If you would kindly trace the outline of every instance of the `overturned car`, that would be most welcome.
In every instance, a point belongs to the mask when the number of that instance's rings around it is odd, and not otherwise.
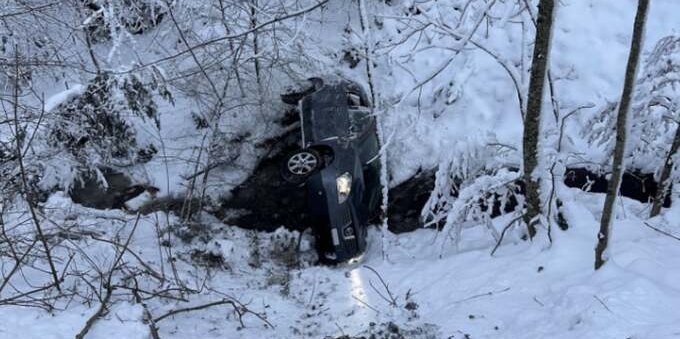
[[[358,256],[366,249],[367,224],[379,217],[382,197],[379,154],[380,148],[376,124],[370,100],[361,86],[348,80],[312,78],[304,85],[281,96],[285,103],[298,106],[300,125],[300,148],[286,156],[280,165],[282,178],[291,185],[303,186],[306,191],[309,217],[321,262],[333,263],[346,261]]]

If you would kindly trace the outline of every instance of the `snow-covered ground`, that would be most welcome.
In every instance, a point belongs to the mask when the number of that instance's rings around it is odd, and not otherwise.
[[[258,235],[258,253],[253,252],[253,233],[219,224],[207,225],[214,237],[206,243],[196,239],[191,243],[173,242],[179,276],[187,286],[201,292],[183,295],[187,302],[153,299],[147,302],[148,310],[156,318],[174,309],[206,304],[228,297],[245,304],[248,309],[261,315],[269,324],[252,314],[243,314],[243,326],[229,304],[174,315],[157,322],[161,338],[317,338],[364,334],[372,328],[386,330],[390,322],[409,338],[671,338],[680,336],[680,289],[677,285],[680,275],[680,241],[648,228],[644,222],[672,233],[679,228],[680,207],[670,210],[662,217],[648,221],[638,217],[645,210],[642,204],[624,198],[620,214],[626,216],[615,223],[609,262],[601,271],[593,271],[593,250],[603,196],[571,190],[564,193],[572,199],[565,213],[570,226],[567,231],[552,230],[553,244],[548,243],[543,232],[534,243],[518,239],[516,234],[509,234],[493,257],[490,253],[495,241],[482,227],[465,230],[460,252],[432,246],[436,233],[427,229],[393,237],[372,229],[369,250],[360,262],[331,267],[309,265],[311,255],[305,236],[301,245],[302,252],[287,257],[285,246],[295,236],[285,231]],[[5,307],[1,309],[0,338],[69,338],[77,334],[98,306],[93,307],[77,304],[57,304],[68,308],[50,313],[29,308]],[[115,299],[108,315],[95,323],[87,338],[149,338],[141,306],[128,298]],[[164,270],[169,276],[169,266],[157,260],[158,245],[153,228],[154,218],[150,216],[140,222],[129,247],[159,272]],[[196,249],[207,250],[223,258],[218,265],[209,269],[190,259],[190,253]],[[129,235],[133,218],[111,212],[106,217],[128,218],[128,223],[118,231]],[[69,202],[54,197],[50,203],[65,208]],[[509,221],[505,217],[494,224],[499,231]],[[65,209],[85,215],[89,213],[75,206]],[[93,229],[103,233],[111,224],[101,224]],[[164,286],[159,283],[148,287],[159,292]],[[106,261],[101,254],[93,255],[94,261]],[[91,240],[84,243],[98,247]]]
[[[74,227],[66,242],[73,251],[80,250],[92,259],[82,267],[100,267],[105,274],[116,258],[112,245],[95,238],[126,240],[131,233],[130,252],[122,257],[139,276],[141,287],[157,296],[145,301],[146,309],[126,290],[114,290],[110,311],[96,322],[86,338],[149,338],[145,312],[156,318],[175,310],[224,300],[234,302],[181,313],[158,320],[160,338],[317,338],[361,335],[397,329],[407,338],[680,338],[680,241],[646,225],[680,237],[680,203],[653,220],[646,219],[649,206],[627,199],[619,201],[619,218],[614,224],[608,263],[600,271],[593,271],[594,249],[604,196],[565,188],[559,192],[570,228],[566,231],[553,227],[551,244],[543,229],[533,243],[519,239],[518,230],[511,230],[493,257],[490,253],[497,242],[485,227],[465,228],[456,253],[451,242],[436,241],[447,235],[425,230],[395,236],[371,229],[369,249],[360,262],[332,267],[316,266],[307,234],[296,251],[297,235],[283,230],[272,234],[252,232],[224,224],[206,215],[203,225],[184,225],[178,218],[160,213],[143,216],[132,234],[135,217],[120,211],[94,211],[74,204],[61,193],[54,194],[44,207],[49,217]],[[452,52],[434,47],[413,56],[413,46],[406,44],[389,51],[383,44],[379,50],[378,87],[390,111],[385,114],[385,132],[389,139],[388,158],[394,182],[402,180],[422,166],[433,167],[464,141],[486,143],[494,141],[517,149],[521,143],[521,117],[513,84],[503,68],[486,53],[471,48],[460,55],[431,82],[403,97],[444,64]],[[565,152],[587,153],[588,161],[602,161],[602,151],[588,148],[577,131],[589,114],[618,97],[621,88],[636,0],[561,0],[556,13],[551,68],[556,78],[556,95],[564,112],[591,103],[595,106],[572,118]],[[174,106],[162,105],[162,130],[152,138],[165,140],[161,155],[145,165],[143,178],[169,195],[183,190],[184,177],[195,171],[186,164],[197,156],[202,134],[194,128],[189,113],[196,103],[179,99]],[[0,308],[0,338],[73,338],[99,307],[98,297],[90,295],[59,300],[54,311],[8,305]],[[319,39],[315,68],[361,78],[363,69],[331,70],[329,55],[340,51],[341,31],[349,19],[356,28],[356,17],[340,17],[354,2],[333,1],[323,15]],[[680,31],[680,0],[653,0],[646,32],[646,53],[660,37]],[[517,65],[532,52],[528,45],[522,53],[521,32],[509,23],[494,26],[486,45]],[[240,182],[258,154],[246,142],[238,166],[214,173],[210,183],[217,193]],[[224,119],[237,132],[244,127],[256,137],[276,135],[254,115],[247,119]],[[55,95],[48,108],[79,90],[53,87]],[[399,25],[384,12],[384,32],[376,32],[379,41]],[[38,287],[46,274],[28,268],[25,279]],[[512,217],[506,216],[493,221],[499,233]],[[85,282],[70,277],[65,287],[76,288]],[[15,291],[30,289],[19,284]],[[432,44],[451,42],[442,38]]]

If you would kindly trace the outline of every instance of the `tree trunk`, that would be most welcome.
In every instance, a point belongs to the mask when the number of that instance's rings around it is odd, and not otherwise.
[[[536,35],[533,55],[526,115],[524,121],[523,148],[523,158],[525,191],[527,210],[524,216],[524,220],[527,225],[528,233],[530,238],[535,237],[537,218],[540,212],[540,205],[539,184],[537,179],[533,178],[533,174],[538,164],[538,143],[540,124],[541,109],[543,101],[547,64],[548,63],[553,19],[554,0],[541,0],[539,4],[536,31]]]
[[[670,178],[673,167],[673,157],[677,152],[680,147],[680,125],[676,127],[676,132],[670,149],[667,155],[662,171],[656,196],[654,198],[652,208],[650,214],[650,218],[657,216],[661,211],[666,196],[670,188],[671,182]]]
[[[264,91],[263,84],[262,73],[260,59],[260,50],[259,35],[257,31],[253,31],[253,62],[254,66],[257,85],[258,95],[258,110],[261,115],[264,109],[263,94]],[[250,13],[251,29],[255,29],[258,24],[257,15],[258,7],[258,1],[254,0],[250,7]]]
[[[595,269],[599,269],[605,262],[604,253],[607,248],[608,244],[612,221],[615,216],[614,204],[619,191],[621,179],[624,169],[624,159],[627,125],[627,117],[631,101],[643,39],[644,27],[646,19],[649,0],[639,0],[637,12],[635,19],[634,28],[630,51],[628,59],[623,90],[617,115],[616,132],[616,142],[615,146],[612,173],[607,192],[600,225],[600,230],[598,234],[598,242],[595,251]]]

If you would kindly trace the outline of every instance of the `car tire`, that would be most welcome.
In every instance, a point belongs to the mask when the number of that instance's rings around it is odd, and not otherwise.
[[[281,167],[281,176],[286,182],[297,185],[304,183],[310,176],[323,167],[323,156],[317,151],[310,148],[306,148],[294,152],[285,157]]]

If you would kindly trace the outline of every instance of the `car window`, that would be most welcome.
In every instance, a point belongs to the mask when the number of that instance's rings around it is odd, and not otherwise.
[[[347,92],[347,100],[348,106],[353,107],[365,106],[363,104],[362,106],[362,101],[360,95],[353,93],[349,92],[348,94]]]
[[[360,141],[359,146],[359,153],[360,161],[364,164],[372,164],[379,163],[378,155],[380,150],[380,148],[376,128],[375,130],[375,125],[371,125],[368,132],[365,135]]]
[[[364,134],[365,132],[371,124],[372,120],[371,112],[368,108],[364,107],[352,107],[348,110],[350,121],[350,138],[356,138]]]

